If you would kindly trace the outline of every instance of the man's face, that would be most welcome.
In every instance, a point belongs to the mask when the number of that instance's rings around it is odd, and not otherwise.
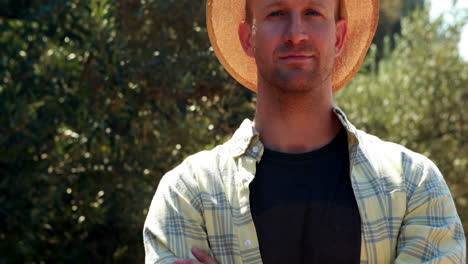
[[[272,87],[276,87],[284,91],[292,91],[297,92],[308,91],[314,87],[321,87],[323,83],[331,78],[335,55],[337,54],[336,44],[337,40],[336,34],[337,26],[340,27],[340,22],[335,21],[335,0],[251,0],[252,19],[250,43],[252,52],[251,56],[255,56],[259,76]]]

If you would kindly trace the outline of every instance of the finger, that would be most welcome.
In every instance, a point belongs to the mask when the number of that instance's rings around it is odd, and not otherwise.
[[[181,259],[179,258],[174,260],[174,264],[202,264],[199,262],[194,260],[188,259]]]
[[[207,253],[206,252],[195,247],[193,247],[191,251],[192,251],[192,253],[197,259],[199,261],[203,264],[217,264],[211,256]]]

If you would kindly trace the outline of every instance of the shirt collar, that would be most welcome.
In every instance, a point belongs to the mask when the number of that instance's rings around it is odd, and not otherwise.
[[[359,144],[358,136],[357,134],[357,130],[354,125],[350,123],[345,114],[339,107],[335,106],[334,105],[333,110],[333,111],[338,118],[341,123],[346,130],[348,135],[348,143],[350,146],[355,144]]]
[[[253,158],[259,163],[263,154],[264,147],[259,138],[259,132],[255,129],[252,121],[248,119],[245,119],[228,142],[229,146],[228,149],[229,153],[233,158],[237,158],[243,155]],[[348,134],[348,142],[349,146],[359,143],[357,136],[357,131],[355,127],[348,120],[344,112],[338,107],[334,106],[333,109],[334,114],[336,115],[343,126],[346,130]]]
[[[228,150],[231,156],[235,158],[245,154],[249,154],[259,162],[263,153],[264,148],[262,144],[259,139],[259,132],[255,129],[252,121],[248,119],[245,119],[228,142],[229,146]]]

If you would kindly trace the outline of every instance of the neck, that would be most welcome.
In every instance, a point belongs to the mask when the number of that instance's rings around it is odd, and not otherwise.
[[[285,92],[269,87],[260,86],[259,82],[257,97],[257,104],[254,122],[255,129],[259,132],[261,140],[265,147],[277,151],[287,153],[303,153],[317,149],[327,144],[334,138],[341,128],[341,124],[332,110],[333,106],[331,83],[329,83],[329,87],[318,88],[318,89],[313,88],[309,91],[293,92]]]

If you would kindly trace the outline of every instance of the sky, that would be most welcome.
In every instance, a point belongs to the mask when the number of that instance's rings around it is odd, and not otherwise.
[[[431,0],[431,7],[430,14],[433,19],[451,10],[454,8],[456,9],[453,10],[468,9],[468,0],[458,0],[455,7],[452,4],[452,0]],[[464,59],[468,61],[468,23],[464,27],[459,45],[461,55]],[[454,18],[449,15],[445,15],[445,22],[450,23]]]

